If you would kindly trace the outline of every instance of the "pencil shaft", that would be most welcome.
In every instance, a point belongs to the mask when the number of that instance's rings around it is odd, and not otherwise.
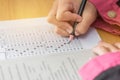
[[[78,13],[81,17],[83,12],[83,11],[85,7],[87,0],[82,0],[79,10],[78,9]]]
[[[81,17],[84,10],[87,0],[82,0],[82,1],[77,14],[79,14]],[[73,26],[73,30],[71,34],[72,35],[76,36],[75,35],[75,30],[78,23],[79,22],[74,22]]]

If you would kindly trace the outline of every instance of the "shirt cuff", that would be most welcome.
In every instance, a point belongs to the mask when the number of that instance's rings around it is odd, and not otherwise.
[[[106,0],[108,1],[104,0],[89,0],[96,8],[99,14],[105,22],[106,22],[110,24],[115,24],[120,26],[120,14],[119,16],[120,12],[120,7],[116,4],[118,0]],[[115,14],[117,15],[112,18],[111,17],[109,14],[110,11],[111,13],[116,12],[113,14]],[[111,12],[111,11],[112,11],[113,12]]]

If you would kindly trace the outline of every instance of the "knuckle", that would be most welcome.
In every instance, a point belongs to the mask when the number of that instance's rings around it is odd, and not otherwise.
[[[63,15],[62,14],[58,14],[56,17],[57,20],[60,21],[64,19]]]

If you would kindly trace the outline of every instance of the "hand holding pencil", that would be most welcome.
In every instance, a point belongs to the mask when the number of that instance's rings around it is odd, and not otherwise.
[[[49,22],[55,25],[56,27],[55,26],[56,30],[55,28],[56,33],[62,36],[70,36],[70,35],[74,30],[74,35],[77,36],[79,36],[86,33],[91,24],[94,22],[97,16],[97,12],[96,9],[93,4],[88,1],[87,2],[84,10],[82,14],[82,16],[81,16],[78,14],[77,13],[79,9],[80,5],[82,1],[83,0],[56,0],[54,3],[52,8],[50,12],[49,13],[48,18],[48,22]],[[73,23],[76,22],[77,22],[76,27],[77,28],[73,28]]]
[[[82,16],[84,10],[87,0],[82,0],[82,2],[81,3],[77,14],[81,16]],[[78,22],[74,22],[73,26],[73,30],[71,34],[70,35],[69,40],[68,44],[69,43],[73,40],[76,35],[75,36],[75,31],[77,24],[80,24]]]

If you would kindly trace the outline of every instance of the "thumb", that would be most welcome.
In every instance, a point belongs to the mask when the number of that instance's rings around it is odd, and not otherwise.
[[[90,25],[82,22],[80,22],[77,26],[75,32],[76,37],[77,36],[85,34],[88,30]]]
[[[76,27],[75,35],[78,36],[86,33],[93,22],[95,21],[96,17],[94,17],[91,15],[87,14],[83,14],[83,17],[81,23],[80,21]]]

